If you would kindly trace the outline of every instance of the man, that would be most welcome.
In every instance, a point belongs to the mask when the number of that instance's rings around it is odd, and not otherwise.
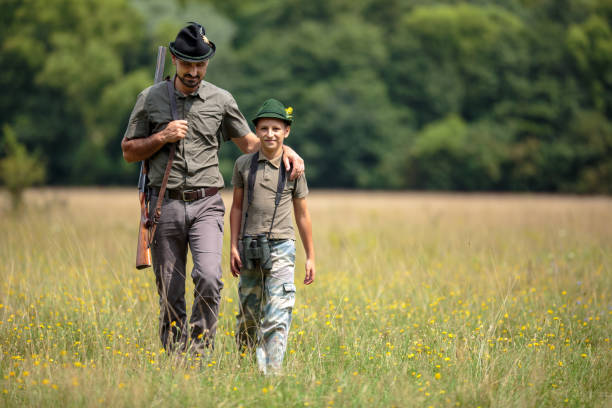
[[[167,80],[149,87],[139,94],[121,144],[124,158],[128,162],[147,160],[149,165],[150,209],[155,208],[168,160],[171,144],[177,143],[158,222],[151,247],[153,264],[160,301],[160,339],[167,351],[185,351],[191,338],[190,351],[201,355],[213,346],[222,286],[221,254],[223,231],[224,204],[218,191],[225,185],[218,166],[218,150],[222,141],[232,140],[245,154],[259,150],[259,140],[250,130],[234,99],[230,93],[203,80],[211,57],[215,54],[216,47],[205,35],[204,27],[196,23],[192,23],[180,30],[175,40],[168,45],[177,72],[172,81],[178,119],[173,121],[170,95]],[[191,274],[194,284],[194,301],[188,327],[186,318],[185,291],[185,272],[188,246],[191,250],[194,266]],[[292,169],[291,179],[299,176],[304,170],[303,160],[291,149],[285,148],[286,166]]]

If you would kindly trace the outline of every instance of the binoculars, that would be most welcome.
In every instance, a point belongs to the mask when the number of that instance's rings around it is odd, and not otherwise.
[[[240,254],[242,262],[244,268],[249,269],[254,269],[257,262],[261,267],[263,269],[272,269],[272,262],[270,254],[270,249],[269,242],[265,234],[261,234],[257,235],[247,235],[242,238],[242,250]]]

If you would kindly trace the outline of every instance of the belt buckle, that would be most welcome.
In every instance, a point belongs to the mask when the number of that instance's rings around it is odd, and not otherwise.
[[[190,202],[195,200],[195,198],[191,199],[188,199],[186,196],[186,194],[191,194],[196,192],[193,190],[185,190],[181,192],[182,198],[182,200],[186,202]]]

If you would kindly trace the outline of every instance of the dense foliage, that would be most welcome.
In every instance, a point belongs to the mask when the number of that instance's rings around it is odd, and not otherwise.
[[[186,21],[200,21],[219,48],[209,68],[207,79],[231,91],[248,118],[267,97],[275,97],[294,107],[296,120],[288,143],[307,160],[309,185],[320,187],[474,190],[550,191],[612,193],[612,0],[502,0],[498,2],[445,0],[263,0],[246,2],[235,0],[154,0],[2,0],[3,12],[0,18],[0,87],[0,125],[10,127],[30,150],[40,150],[44,155],[50,184],[134,184],[138,168],[123,162],[119,144],[137,92],[152,82],[156,45],[167,44]],[[227,177],[238,151],[233,147],[222,148],[222,170]]]

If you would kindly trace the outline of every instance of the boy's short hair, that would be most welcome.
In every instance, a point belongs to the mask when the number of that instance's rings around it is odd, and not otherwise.
[[[252,123],[256,126],[259,119],[266,118],[279,119],[283,121],[288,125],[292,125],[293,115],[292,117],[293,109],[290,107],[286,108],[281,102],[273,98],[269,98],[271,99],[266,100],[252,119]]]

